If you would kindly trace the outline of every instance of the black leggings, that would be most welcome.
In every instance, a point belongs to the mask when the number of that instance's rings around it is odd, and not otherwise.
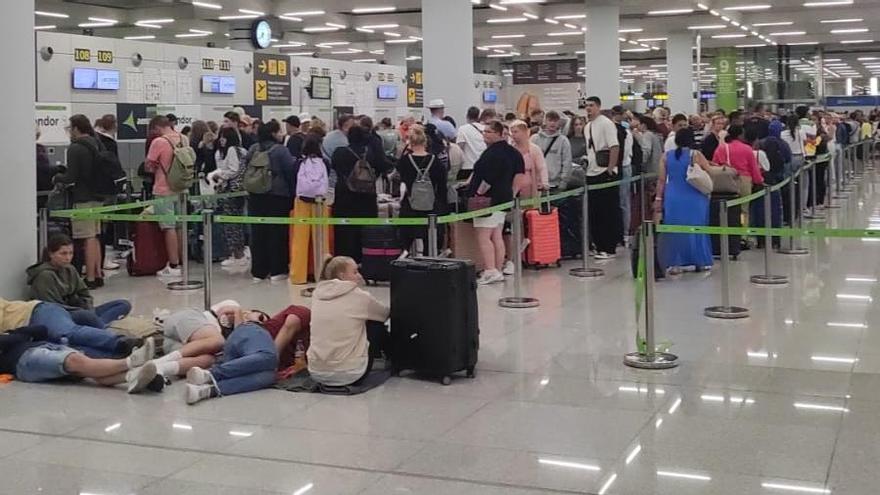
[[[275,275],[281,275],[289,273],[289,225],[274,225],[252,224],[251,229],[252,276],[263,279]],[[280,196],[250,194],[248,201],[248,211],[250,216],[277,217],[288,217],[292,207],[292,198]]]
[[[369,342],[369,355],[367,368],[362,376],[351,385],[360,385],[367,377],[371,371],[375,358],[381,358],[384,350],[386,357],[388,352],[388,342],[389,338],[388,329],[385,323],[374,321],[367,321],[366,324],[367,337]]]

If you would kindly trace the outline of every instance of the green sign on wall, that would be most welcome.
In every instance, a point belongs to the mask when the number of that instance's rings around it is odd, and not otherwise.
[[[729,48],[720,49],[715,60],[716,76],[716,103],[718,108],[728,112],[736,110],[738,106],[737,91],[738,87],[736,73],[737,50]]]

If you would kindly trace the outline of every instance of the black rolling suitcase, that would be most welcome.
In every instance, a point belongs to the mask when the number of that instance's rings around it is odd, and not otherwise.
[[[397,259],[402,253],[401,243],[397,228],[393,226],[363,226],[361,230],[362,257],[360,271],[366,281],[373,283],[390,281],[391,262]]]
[[[574,259],[582,257],[582,197],[571,197],[560,201],[557,205],[560,227],[560,240],[562,256],[563,259]]]
[[[474,264],[470,261],[444,258],[411,258],[392,262],[391,274],[391,358],[395,372],[410,370],[440,377],[445,386],[451,382],[451,374],[465,369],[468,377],[474,377],[479,345],[478,312],[476,289],[476,272]]]
[[[735,199],[740,196],[735,193],[712,193],[710,200],[709,226],[720,226],[720,219],[719,215],[721,207],[721,202]],[[741,206],[738,205],[727,209],[728,215],[728,227],[741,227]],[[741,248],[741,236],[737,235],[728,235],[729,254],[734,260],[739,256]],[[711,235],[711,243],[714,256],[720,256],[720,235]]]

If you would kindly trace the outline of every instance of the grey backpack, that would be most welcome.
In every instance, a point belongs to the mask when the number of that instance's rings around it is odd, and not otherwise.
[[[419,169],[412,157],[412,155],[408,155],[410,162],[416,170],[416,177],[411,189],[409,199],[410,206],[414,211],[425,212],[434,210],[435,202],[435,194],[434,187],[429,174],[435,157],[431,155],[427,166],[423,169]]]

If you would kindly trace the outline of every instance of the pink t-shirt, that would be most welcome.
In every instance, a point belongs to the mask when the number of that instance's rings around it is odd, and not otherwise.
[[[745,177],[751,177],[753,185],[762,185],[764,181],[760,168],[753,149],[749,146],[741,141],[735,139],[730,143],[720,145],[716,150],[712,159],[713,162],[719,164],[730,164],[733,168],[737,170],[738,175]]]
[[[153,194],[156,196],[165,196],[173,194],[168,184],[166,175],[170,167],[173,160],[173,147],[180,143],[182,138],[179,133],[172,133],[155,138],[151,144],[145,162],[146,169],[154,174]]]

